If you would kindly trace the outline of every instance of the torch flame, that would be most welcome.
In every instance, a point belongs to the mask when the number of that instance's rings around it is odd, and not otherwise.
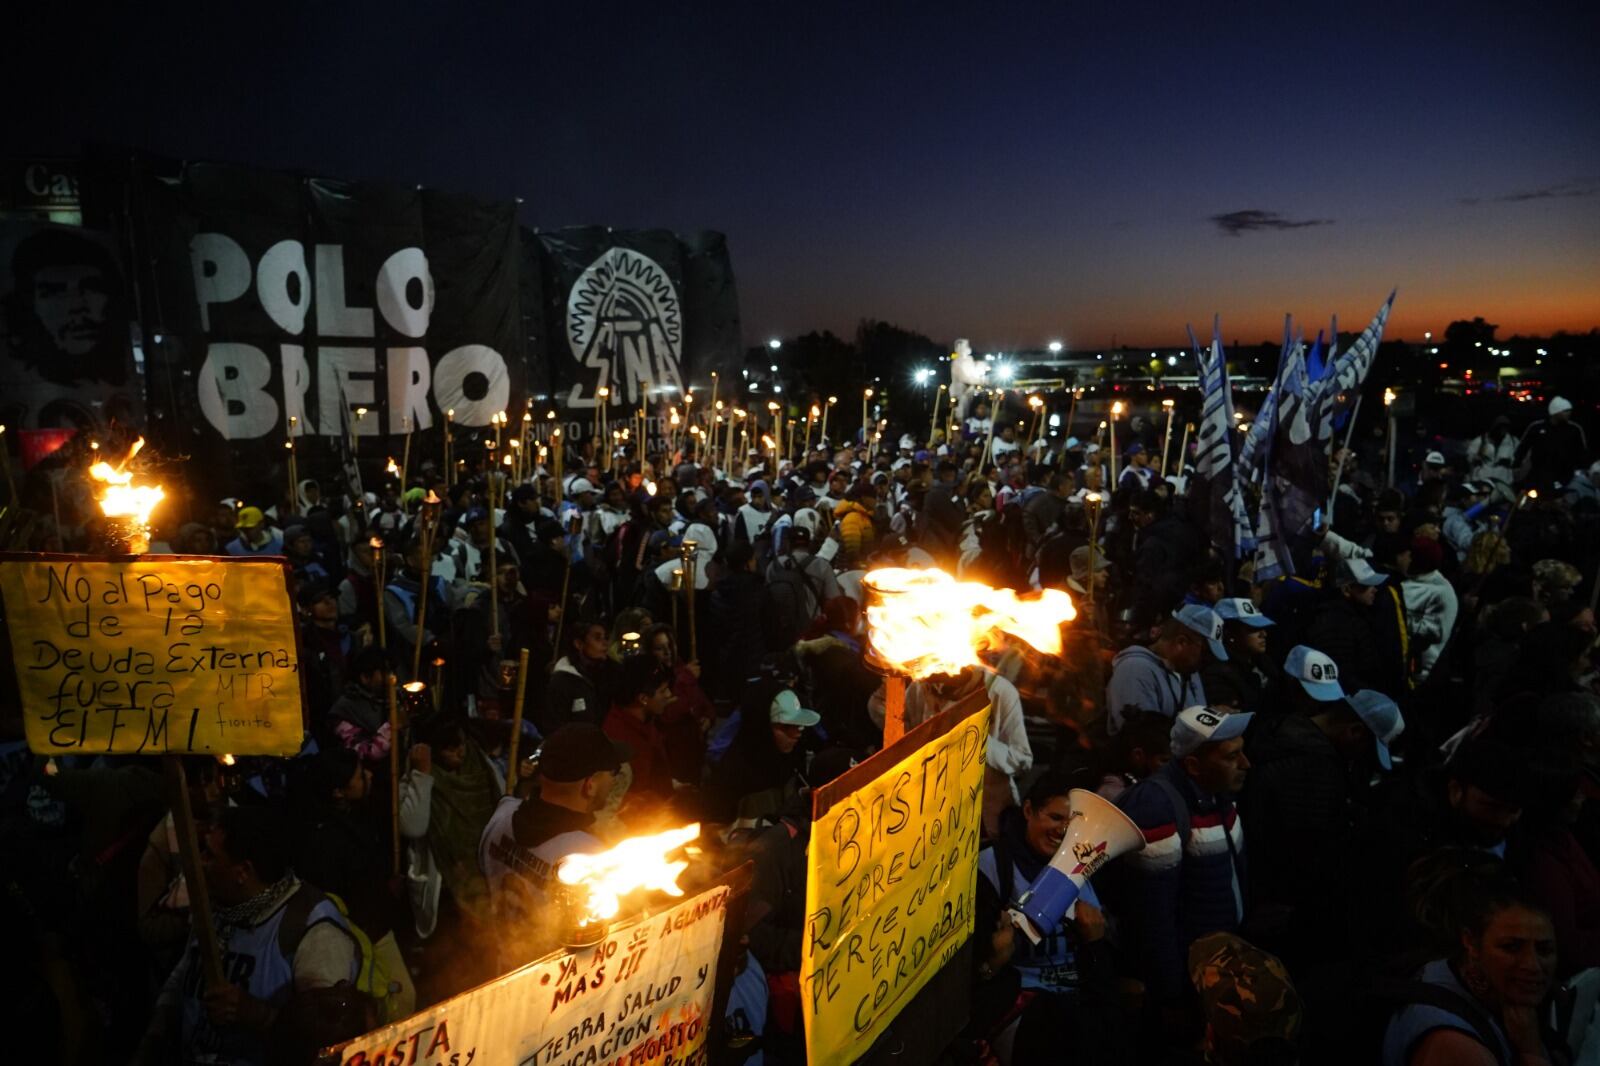
[[[980,665],[979,653],[994,644],[997,632],[1015,636],[1046,655],[1062,653],[1060,625],[1077,615],[1071,600],[1062,590],[1045,589],[1037,596],[1022,597],[1012,590],[991,588],[979,583],[958,581],[943,571],[884,568],[869,572],[863,582],[868,595],[866,611],[872,651],[877,660],[915,679],[960,673],[968,667]]]
[[[399,468],[392,456],[388,458],[386,469],[386,473],[392,476],[398,476],[400,472]]]
[[[132,485],[133,475],[124,469],[143,447],[144,441],[142,437],[135,441],[126,459],[115,468],[103,460],[93,464],[89,470],[90,478],[105,485],[98,501],[106,518],[124,519],[140,530],[148,527],[151,514],[164,497],[164,490],[158,485]]]
[[[643,888],[681,897],[683,892],[676,879],[690,864],[685,860],[668,861],[666,856],[700,836],[700,825],[695,823],[660,833],[626,839],[608,851],[592,854],[572,854],[561,860],[556,876],[565,885],[584,885],[588,891],[587,910],[583,921],[607,920],[617,916],[621,897]]]

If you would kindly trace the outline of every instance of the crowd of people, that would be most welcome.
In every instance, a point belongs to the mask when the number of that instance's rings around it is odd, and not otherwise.
[[[910,727],[983,687],[992,706],[973,947],[971,1016],[946,1061],[1474,1064],[1564,1062],[1568,1043],[1549,1007],[1556,988],[1600,964],[1600,806],[1600,698],[1592,588],[1600,519],[1600,470],[1566,399],[1520,436],[1500,417],[1469,441],[1417,432],[1387,485],[1382,432],[1330,456],[1326,515],[1294,538],[1295,576],[1255,582],[1250,559],[1210,544],[1154,419],[1132,418],[1113,457],[1101,438],[1021,440],[1007,413],[997,433],[980,396],[952,434],[827,444],[791,459],[708,460],[694,451],[604,457],[574,446],[560,483],[543,470],[501,490],[469,459],[449,475],[424,463],[408,484],[354,496],[333,480],[304,479],[294,499],[227,499],[199,515],[157,515],[156,552],[286,557],[301,631],[307,738],[296,759],[186,760],[227,982],[204,981],[161,767],[138,757],[39,761],[12,744],[6,777],[6,919],[24,955],[8,997],[65,1062],[286,1063],[530,962],[559,943],[550,878],[560,858],[655,828],[702,824],[695,876],[710,879],[748,859],[756,868],[743,926],[727,931],[745,948],[712,1062],[803,1062],[799,982],[811,792],[883,746],[884,679],[869,663],[861,578],[876,566],[936,567],[994,587],[1067,589],[1078,607],[1057,657],[997,638],[979,670],[912,683],[904,704]],[[1146,845],[1098,873],[1061,926],[1033,944],[1006,912],[1069,833],[1074,788],[1111,798],[1142,830]],[[391,730],[389,675],[422,683]],[[395,870],[390,827],[398,824],[404,855]]]

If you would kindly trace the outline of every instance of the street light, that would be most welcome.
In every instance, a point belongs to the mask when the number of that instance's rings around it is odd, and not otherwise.
[[[1003,363],[995,368],[995,375],[998,380],[1003,381],[1010,381],[1014,376],[1015,371],[1013,365],[1008,363]]]
[[[776,351],[782,348],[782,344],[781,340],[775,338],[770,340],[767,342],[770,350]]]
[[[1059,354],[1063,348],[1062,342],[1058,341],[1051,341],[1048,345],[1048,350],[1053,354]]]

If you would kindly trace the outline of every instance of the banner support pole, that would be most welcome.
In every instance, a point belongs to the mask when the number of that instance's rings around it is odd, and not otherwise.
[[[180,755],[169,754],[162,756],[170,791],[170,801],[178,842],[179,856],[190,898],[191,922],[199,947],[200,959],[206,988],[222,988],[225,980],[207,884],[200,859],[197,832],[190,800],[185,769]]]

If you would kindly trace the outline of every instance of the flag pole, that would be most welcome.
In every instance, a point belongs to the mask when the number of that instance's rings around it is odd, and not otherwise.
[[[1352,411],[1344,442],[1341,451],[1347,453],[1350,447],[1356,422],[1358,418],[1364,394],[1358,392]],[[1342,479],[1346,463],[1342,459],[1336,470],[1327,508],[1328,519],[1331,524],[1335,503]]]

